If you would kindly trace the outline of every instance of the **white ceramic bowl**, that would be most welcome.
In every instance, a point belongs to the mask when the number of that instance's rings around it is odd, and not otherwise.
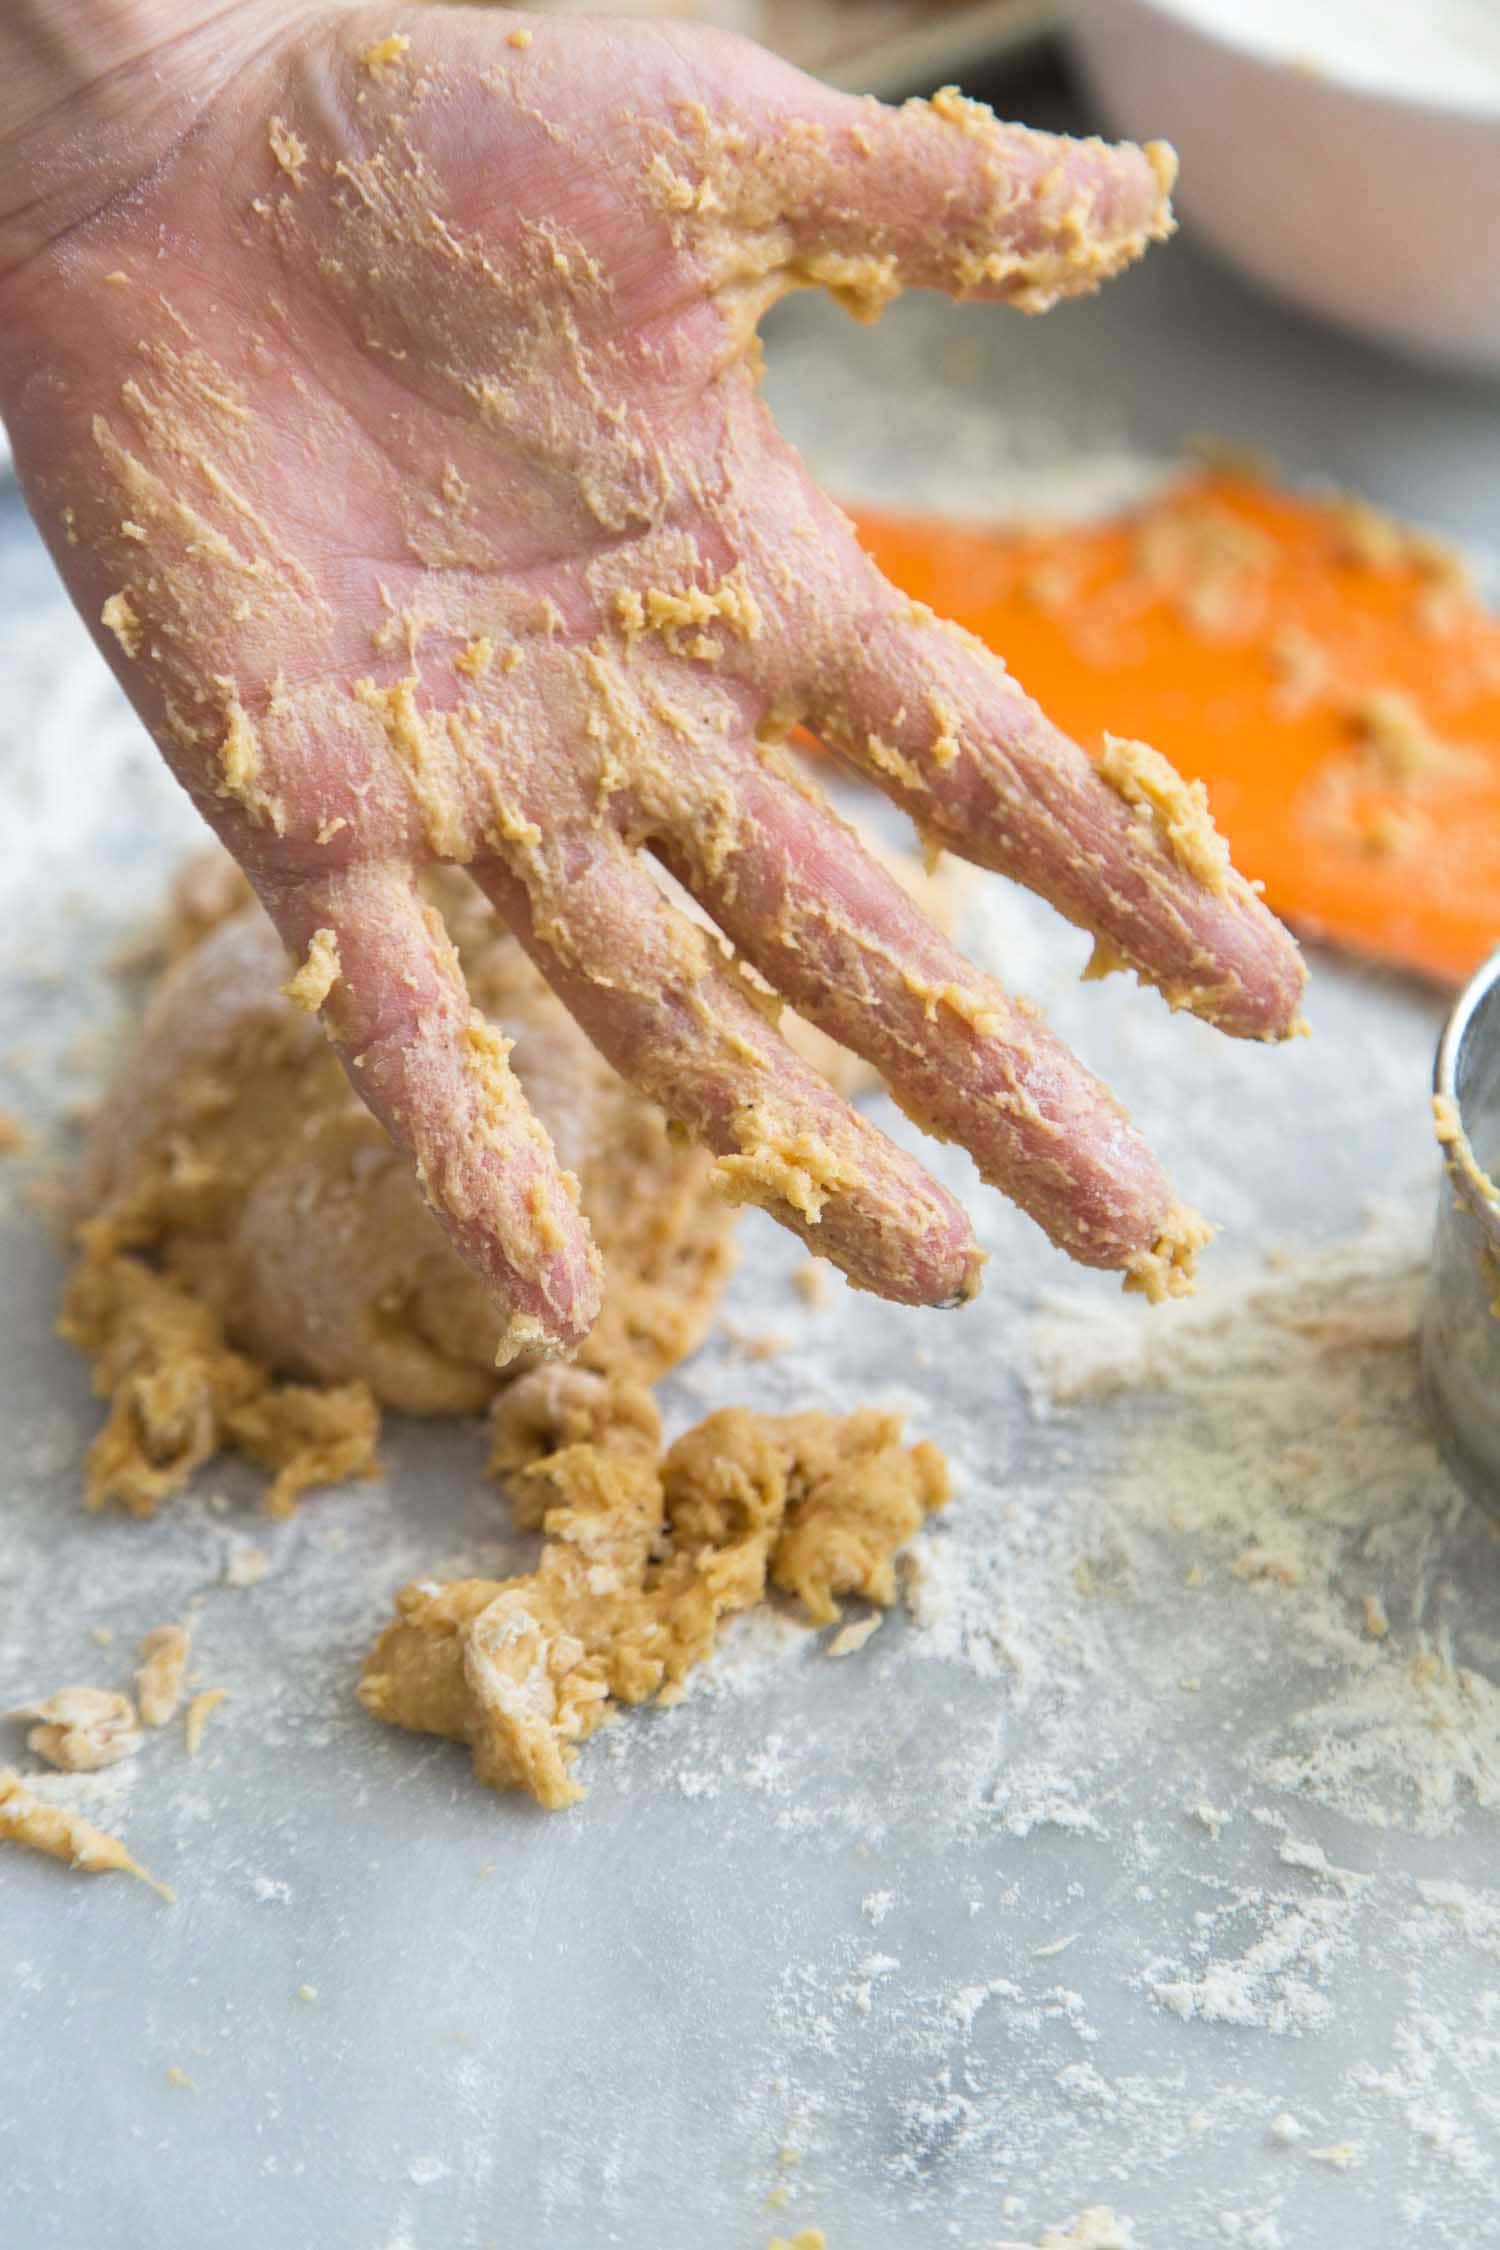
[[[1304,36],[1269,29],[1271,16],[1287,23],[1287,10],[1264,11],[1254,0],[1074,0],[1071,32],[1097,105],[1114,130],[1133,138],[1165,137],[1177,145],[1182,167],[1177,203],[1184,219],[1247,273],[1294,304],[1410,354],[1500,372],[1500,82],[1493,67],[1420,66],[1420,51],[1408,47],[1408,69],[1365,58],[1349,40],[1319,43],[1320,8],[1307,6]],[[1426,0],[1411,0],[1401,36],[1422,38]]]

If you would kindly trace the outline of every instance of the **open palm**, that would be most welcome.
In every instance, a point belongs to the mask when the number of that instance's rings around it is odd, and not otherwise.
[[[772,425],[756,388],[756,319],[788,287],[820,283],[866,314],[908,283],[1041,306],[1116,271],[1166,226],[1164,157],[1007,129],[955,98],[893,111],[830,93],[747,44],[720,35],[432,9],[268,18],[253,61],[135,189],[30,258],[5,284],[0,388],[28,493],[66,576],[178,776],[257,885],[360,1092],[410,1158],[436,1213],[511,1310],[511,1349],[569,1345],[593,1319],[599,1282],[585,1218],[413,879],[427,860],[463,863],[609,1059],[718,1153],[728,1190],[765,1206],[862,1285],[914,1303],[970,1294],[978,1261],[965,1215],[919,1166],[844,1104],[780,1039],[767,986],[879,1069],[899,1102],[933,1134],[956,1140],[1073,1255],[1162,1287],[1191,1240],[1164,1179],[1114,1102],[1029,1011],[952,950],[776,747],[801,721],[908,809],[927,838],[1028,882],[1169,996],[1236,1033],[1274,1039],[1293,1025],[1302,975],[1294,949],[1158,772],[1102,779],[980,646],[891,589]],[[652,862],[693,893],[716,932],[673,903]]]

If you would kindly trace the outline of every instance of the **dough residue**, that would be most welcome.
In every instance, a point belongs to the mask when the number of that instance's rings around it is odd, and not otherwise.
[[[37,1720],[27,1736],[28,1749],[55,1767],[70,1773],[95,1772],[135,1754],[143,1741],[136,1710],[129,1697],[113,1691],[77,1686],[63,1689],[42,1700],[16,1709],[9,1716]]]
[[[1466,1188],[1477,1213],[1500,1210],[1500,1188],[1478,1162],[1469,1141],[1458,1105],[1450,1095],[1438,1093],[1431,1098],[1435,1135],[1444,1152],[1445,1162],[1451,1178],[1461,1187]]]
[[[169,1624],[152,1630],[144,1637],[141,1653],[142,1661],[136,1675],[137,1704],[143,1724],[154,1728],[166,1725],[177,1711],[190,1652],[190,1637],[183,1625]]]
[[[302,964],[288,979],[282,988],[286,998],[307,1012],[316,1013],[321,1007],[341,975],[341,962],[335,933],[326,927],[315,931]]]
[[[761,613],[742,566],[738,566],[713,589],[690,585],[677,592],[655,588],[620,588],[615,595],[615,614],[628,640],[650,630],[659,633],[675,651],[708,661],[722,653],[722,644],[702,629],[720,623],[745,642],[759,637],[762,627]],[[693,637],[684,642],[681,635],[690,631]]]
[[[185,1713],[185,1745],[188,1757],[197,1757],[208,1719],[228,1697],[224,1688],[210,1688],[200,1692],[192,1698]]]
[[[48,1802],[33,1792],[14,1771],[0,1768],[0,1841],[10,1841],[64,1862],[80,1872],[123,1872],[138,1878],[171,1904],[175,1894],[138,1864],[120,1841],[67,1809]]]
[[[1173,1202],[1149,1251],[1138,1252],[1128,1263],[1124,1285],[1126,1291],[1145,1295],[1152,1305],[1193,1294],[1196,1284],[1197,1253],[1213,1238],[1214,1228],[1195,1209]]]
[[[1204,783],[1186,781],[1161,753],[1144,743],[1106,734],[1097,769],[1102,779],[1129,805],[1160,830],[1176,863],[1217,897],[1227,894],[1231,869],[1228,847],[1213,823]]]
[[[549,1810],[575,1803],[583,1793],[571,1770],[580,1743],[611,1715],[611,1704],[675,1699],[688,1673],[711,1653],[721,1619],[759,1603],[771,1589],[799,1598],[814,1625],[835,1621],[844,1595],[888,1606],[896,1596],[893,1554],[949,1496],[945,1463],[930,1442],[904,1447],[898,1418],[871,1410],[769,1417],[731,1408],[712,1415],[661,1454],[654,1402],[640,1385],[547,1368],[522,1379],[502,1403],[496,1442],[518,1525],[543,1531],[546,1542],[536,1570],[522,1577],[407,1586],[367,1662],[359,1693],[367,1712],[392,1724],[469,1742],[478,1778],[497,1789],[523,1788]]]

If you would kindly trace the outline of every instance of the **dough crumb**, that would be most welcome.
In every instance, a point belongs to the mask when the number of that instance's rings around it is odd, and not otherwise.
[[[1232,1576],[1251,1583],[1274,1583],[1290,1589],[1300,1585],[1302,1576],[1301,1567],[1295,1558],[1285,1553],[1252,1544],[1235,1557],[1231,1565]]]
[[[894,1553],[949,1496],[946,1463],[931,1443],[903,1446],[899,1418],[872,1410],[766,1417],[735,1408],[713,1414],[661,1455],[657,1410],[638,1384],[577,1381],[582,1371],[544,1369],[516,1386],[502,1407],[515,1522],[547,1535],[538,1569],[522,1578],[408,1585],[368,1659],[359,1692],[365,1710],[389,1723],[469,1742],[478,1778],[496,1789],[523,1788],[549,1810],[573,1804],[584,1794],[571,1771],[579,1744],[612,1715],[611,1704],[673,1699],[689,1672],[710,1655],[722,1619],[762,1601],[771,1587],[799,1598],[814,1625],[834,1622],[845,1594],[886,1607],[897,1597]]]
[[[405,34],[393,33],[383,39],[369,44],[360,51],[359,60],[361,67],[372,75],[379,76],[387,69],[398,63],[410,50],[412,40]]]
[[[1458,1143],[1463,1137],[1462,1121],[1456,1104],[1450,1095],[1435,1093],[1432,1097],[1432,1108],[1436,1138],[1445,1147]]]
[[[1290,716],[1306,709],[1326,687],[1329,677],[1329,661],[1326,651],[1301,626],[1289,625],[1276,635],[1269,649],[1269,659],[1279,689],[1278,706]]]
[[[231,1551],[223,1571],[224,1584],[241,1589],[248,1589],[261,1583],[267,1575],[271,1560],[265,1551],[247,1543],[237,1542]]]
[[[882,1615],[879,1611],[843,1627],[829,1640],[826,1653],[832,1658],[842,1658],[855,1653],[867,1643],[882,1623]]]
[[[1200,634],[1211,637],[1248,631],[1265,597],[1267,574],[1276,554],[1272,541],[1261,531],[1229,511],[1210,503],[1147,512],[1136,531],[1134,564],[1149,588],[1169,596],[1185,621]]]
[[[321,1008],[342,973],[337,939],[332,929],[320,928],[314,932],[304,962],[281,988],[285,997],[304,1011],[314,1013]]]
[[[1378,1639],[1386,1637],[1390,1629],[1388,1616],[1382,1598],[1377,1594],[1367,1594],[1363,1601],[1363,1628],[1367,1636]]]
[[[35,1703],[19,1707],[9,1716],[38,1721],[27,1736],[29,1750],[60,1770],[72,1773],[96,1772],[135,1754],[143,1740],[134,1704],[124,1694],[87,1687],[69,1687]]]
[[[29,1134],[19,1118],[7,1111],[0,1111],[0,1157],[16,1155],[24,1152],[29,1145]]]
[[[531,46],[534,34],[527,28],[516,28],[507,33],[507,45],[522,52]]]
[[[167,1724],[177,1711],[190,1652],[190,1637],[186,1628],[177,1623],[154,1628],[144,1638],[141,1651],[142,1661],[136,1675],[136,1694],[141,1719],[148,1726],[155,1728]]]
[[[120,1841],[72,1812],[39,1798],[12,1769],[0,1769],[0,1841],[8,1840],[65,1862],[78,1871],[90,1873],[120,1872],[132,1875],[172,1904],[176,1894],[136,1863]]]
[[[279,115],[273,115],[268,122],[268,139],[272,154],[278,166],[299,188],[302,184],[300,176],[308,158],[307,146]]]
[[[143,640],[141,622],[127,595],[122,590],[108,597],[100,610],[100,621],[115,637],[123,652],[132,659],[139,654]]]
[[[827,1261],[811,1257],[793,1274],[793,1284],[799,1295],[809,1307],[818,1308],[826,1304],[828,1298],[830,1268]]]
[[[1350,709],[1350,729],[1373,776],[1393,789],[1412,791],[1433,774],[1461,768],[1467,754],[1437,737],[1412,699],[1396,691],[1380,690],[1358,699]]]
[[[226,1700],[227,1691],[221,1688],[211,1688],[194,1695],[185,1712],[185,1740],[187,1755],[192,1758],[198,1756],[207,1722],[213,1712]]]
[[[1134,2250],[1135,2236],[1133,2222],[1106,2206],[1091,2206],[1082,2211],[1069,2227],[1046,2227],[1039,2238],[1039,2250]]]
[[[1500,1188],[1478,1162],[1468,1139],[1459,1107],[1452,1097],[1444,1093],[1435,1093],[1432,1098],[1432,1113],[1436,1138],[1444,1151],[1447,1170],[1460,1195],[1477,1213],[1500,1210]]]
[[[1429,629],[1440,634],[1452,630],[1458,614],[1477,603],[1479,598],[1470,568],[1458,551],[1441,539],[1395,521],[1366,500],[1354,495],[1339,495],[1329,506],[1341,539],[1340,560],[1368,571],[1387,572],[1410,566],[1425,583],[1418,615]]]
[[[1091,953],[1081,973],[1081,982],[1102,981],[1112,975],[1132,971],[1133,963],[1107,939],[1096,934],[1093,939]]]
[[[1144,743],[1106,734],[1097,769],[1102,779],[1129,805],[1160,831],[1177,864],[1217,897],[1226,895],[1231,865],[1228,848],[1213,822],[1204,783],[1185,781],[1159,752]]]
[[[770,2241],[767,2250],[827,2250],[826,2238],[821,2228],[804,2228],[791,2238],[778,2236]]]
[[[1347,2171],[1355,2167],[1360,2161],[1360,2149],[1351,2141],[1308,2150],[1308,2155],[1312,2160],[1324,2163],[1339,2171]]]
[[[765,1362],[779,1357],[787,1348],[787,1338],[775,1331],[746,1331],[736,1323],[726,1322],[724,1326],[725,1341],[736,1354],[752,1362]]]
[[[195,2082],[180,2066],[170,2065],[166,2067],[165,2076],[168,2083],[176,2088],[192,2090]]]
[[[1127,1292],[1144,1294],[1152,1305],[1193,1294],[1196,1286],[1197,1253],[1213,1239],[1214,1229],[1198,1212],[1176,1202],[1169,1209],[1150,1251],[1136,1253],[1128,1262],[1123,1286]]]

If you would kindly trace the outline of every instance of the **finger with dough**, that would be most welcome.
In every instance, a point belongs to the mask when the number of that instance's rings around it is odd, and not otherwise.
[[[281,936],[301,965],[288,984],[289,995],[319,1008],[351,1082],[413,1165],[428,1202],[464,1256],[485,1275],[510,1313],[498,1357],[565,1348],[583,1339],[598,1311],[601,1283],[599,1262],[577,1203],[577,1182],[562,1170],[509,1065],[507,1043],[471,1005],[459,961],[438,915],[417,897],[407,868],[365,863],[262,893]]]
[[[968,1148],[986,1181],[1007,1193],[1076,1259],[1100,1267],[1125,1267],[1158,1238],[1174,1198],[1149,1149],[1106,1089],[1088,1074],[1029,1004],[1011,998],[997,980],[980,972],[941,934],[830,808],[780,761],[746,751],[735,789],[738,816],[732,839],[689,825],[657,847],[749,962],[801,1013],[875,1066],[902,1107],[930,1133]]]
[[[494,859],[474,869],[477,880],[584,1029],[617,1069],[718,1154],[721,1185],[736,1200],[759,1203],[860,1286],[902,1302],[940,1304],[973,1295],[980,1261],[964,1212],[926,1172],[837,1096],[782,1040],[760,996],[738,975],[715,940],[674,906],[620,837],[606,828],[551,839],[523,873]]]
[[[846,606],[809,637],[800,659],[808,722],[827,743],[908,811],[923,835],[973,862],[1020,880],[1101,941],[1100,964],[1132,968],[1169,998],[1233,1035],[1264,1040],[1284,1039],[1296,1030],[1306,972],[1294,941],[1232,865],[1203,795],[1146,745],[1108,740],[1098,766],[1053,724],[983,644],[902,597],[864,560],[850,565]]]
[[[896,107],[843,95],[758,55],[740,75],[732,104],[682,103],[673,132],[660,134],[656,176],[683,242],[702,254],[711,280],[729,294],[821,284],[859,318],[874,319],[904,287],[923,287],[1040,310],[1096,288],[1173,231],[1170,197],[1178,166],[1171,147],[1079,141],[1005,122],[952,87]]]

